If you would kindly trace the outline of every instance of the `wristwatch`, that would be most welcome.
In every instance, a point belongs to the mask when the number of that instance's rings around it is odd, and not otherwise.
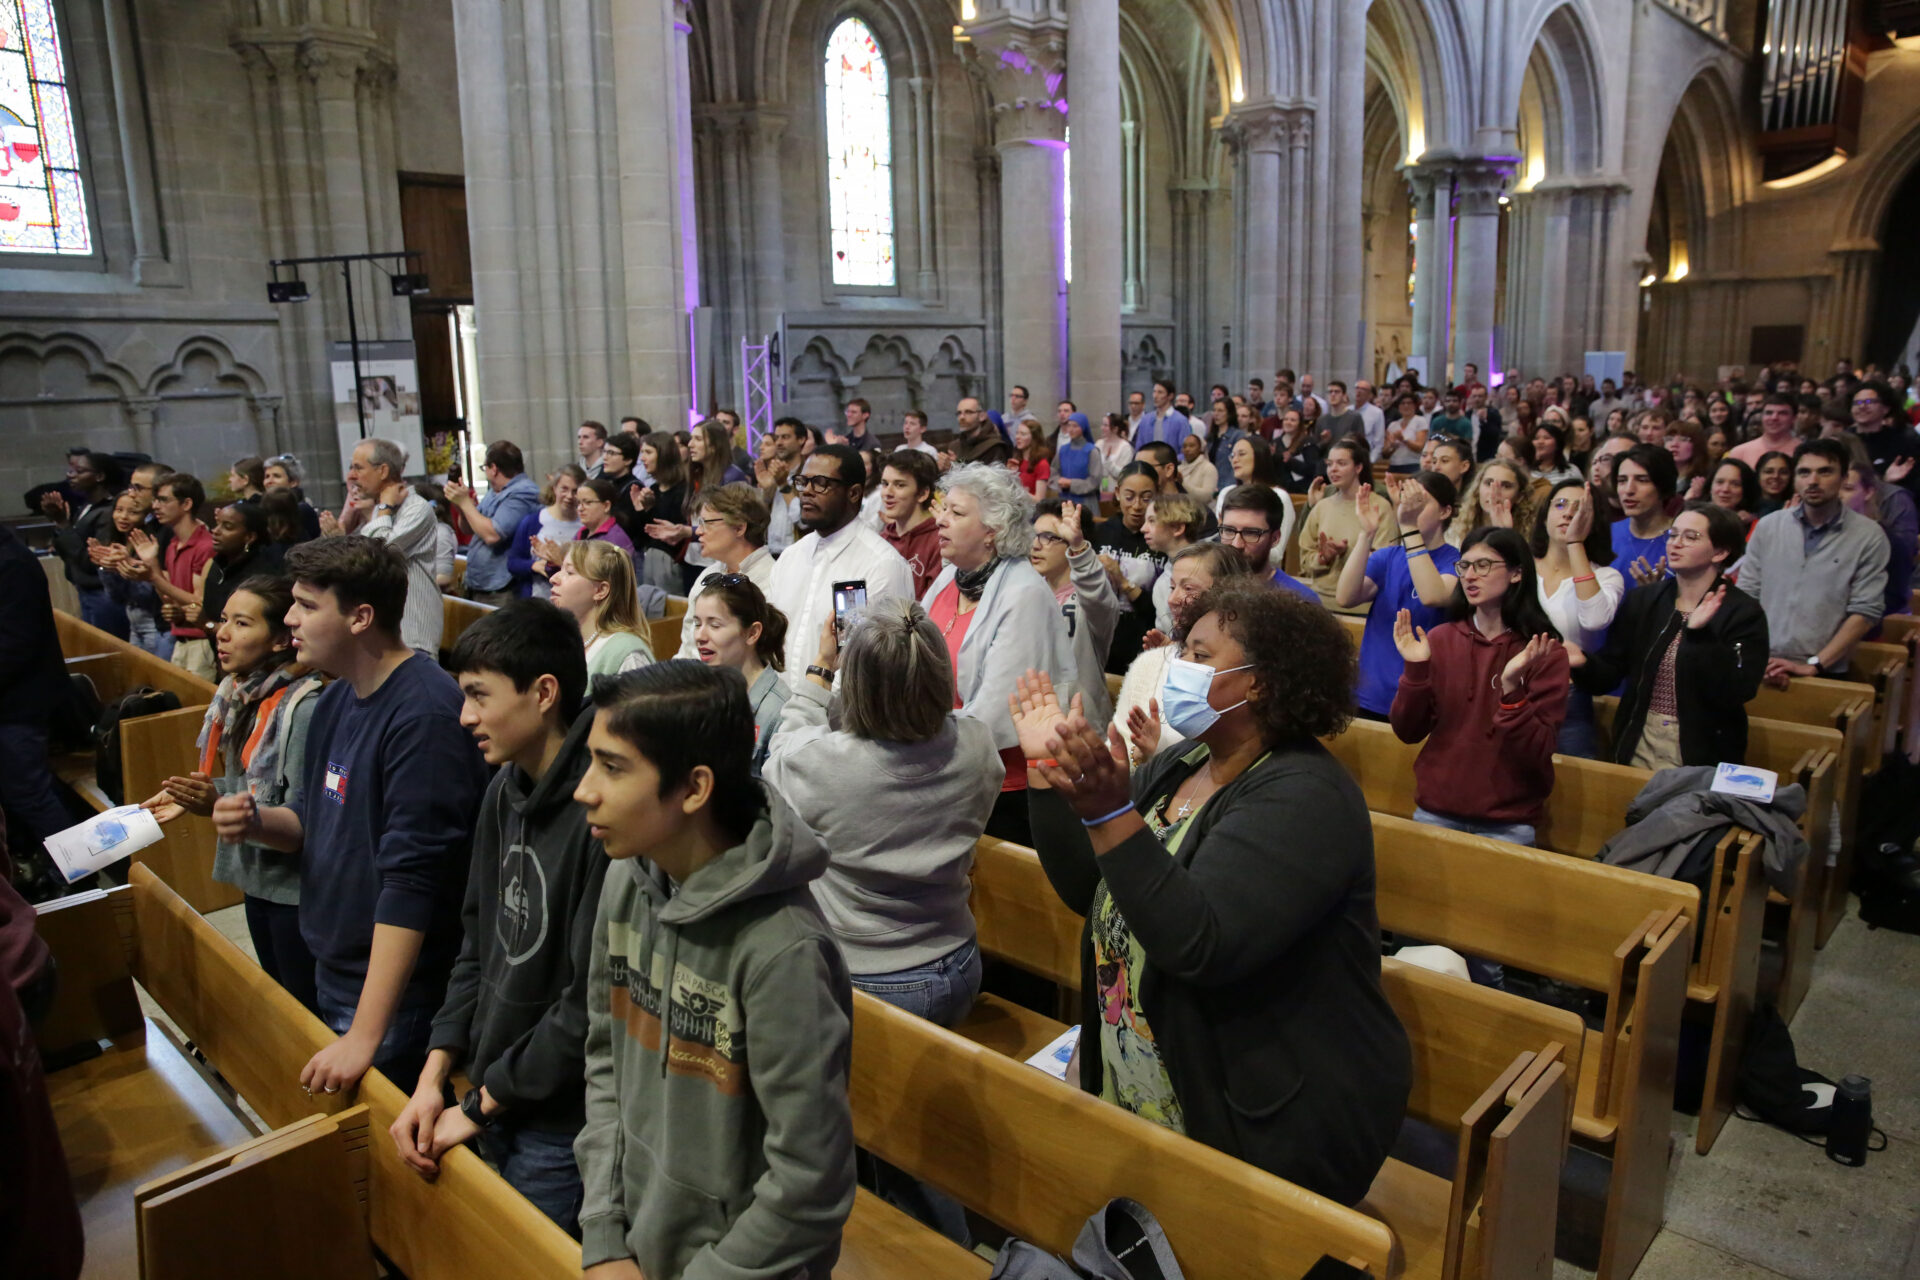
[[[460,1111],[481,1130],[486,1130],[492,1127],[496,1117],[485,1113],[482,1108],[482,1089],[476,1086],[470,1089],[461,1100]]]
[[[1817,653],[1806,659],[1806,664],[1812,666],[1817,674],[1822,669],[1822,662],[1820,657]]]
[[[816,664],[809,664],[805,671],[805,675],[818,677],[829,685],[834,683],[834,671]]]

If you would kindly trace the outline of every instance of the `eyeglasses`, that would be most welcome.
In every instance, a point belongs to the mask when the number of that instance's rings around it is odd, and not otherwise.
[[[1455,567],[1456,576],[1463,577],[1470,576],[1481,577],[1509,567],[1503,559],[1477,559],[1475,560],[1458,560]]]
[[[1853,407],[1862,407],[1875,406],[1879,404],[1878,397],[1871,395],[1863,395],[1852,400]]]
[[[1061,535],[1042,531],[1034,533],[1032,541],[1034,546],[1045,549],[1065,543],[1066,539]]]
[[[818,475],[801,475],[793,478],[791,482],[793,488],[798,492],[804,493],[823,492],[833,486],[848,486],[851,482],[837,477]]]
[[[1257,529],[1241,527],[1231,527],[1222,525],[1219,530],[1219,537],[1222,542],[1237,545],[1244,545],[1256,542],[1270,535],[1272,530],[1264,528]]]
[[[712,530],[731,527],[731,522],[722,516],[714,518],[702,518],[696,522],[702,530]]]
[[[1685,545],[1697,544],[1706,540],[1706,535],[1697,530],[1681,530],[1669,527],[1665,536],[1669,543],[1679,543]]]

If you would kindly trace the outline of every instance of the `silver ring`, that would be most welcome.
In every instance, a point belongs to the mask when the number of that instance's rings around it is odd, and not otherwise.
[[[330,1094],[339,1092],[339,1086],[325,1087],[323,1091]]]

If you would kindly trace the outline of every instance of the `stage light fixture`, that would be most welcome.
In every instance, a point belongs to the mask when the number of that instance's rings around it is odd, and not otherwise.
[[[267,288],[269,303],[276,304],[298,303],[310,300],[310,294],[306,283],[299,279],[282,281],[275,280],[268,283]]]
[[[402,297],[430,293],[430,287],[427,275],[423,273],[398,273],[390,277],[392,295]]]

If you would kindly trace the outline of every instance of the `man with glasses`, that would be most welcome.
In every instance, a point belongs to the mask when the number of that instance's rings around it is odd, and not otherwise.
[[[1772,658],[1765,666],[1766,683],[1786,688],[1792,677],[1822,676],[1846,671],[1851,652],[1884,616],[1889,543],[1876,520],[1847,508],[1841,493],[1850,464],[1848,450],[1840,441],[1821,439],[1802,443],[1794,454],[1794,485],[1799,504],[1765,516],[1755,526],[1740,565],[1739,588],[1758,600],[1767,617]]]
[[[980,462],[1003,466],[1012,456],[1011,445],[999,433],[977,399],[973,397],[963,397],[955,408],[958,432],[950,447],[957,463]]]
[[[823,626],[833,619],[833,584],[840,581],[864,581],[869,602],[891,597],[912,598],[913,578],[907,563],[876,530],[858,520],[868,478],[860,454],[849,446],[828,444],[816,448],[792,483],[798,498],[802,528],[808,532],[777,560],[767,599],[788,618],[786,680],[792,688],[807,680],[809,658],[818,652]]]
[[[1920,436],[1904,422],[1899,413],[1899,402],[1890,386],[1880,380],[1860,384],[1851,397],[1853,428],[1866,446],[1875,467],[1889,482],[1902,485],[1920,501],[1920,476],[1915,475],[1915,462],[1920,459]]]
[[[1270,564],[1275,546],[1281,541],[1284,515],[1282,504],[1288,502],[1266,485],[1248,484],[1234,487],[1222,500],[1219,519],[1218,541],[1240,554],[1256,576],[1264,578],[1274,587],[1292,591],[1317,605],[1323,604],[1319,594],[1279,566]]]

